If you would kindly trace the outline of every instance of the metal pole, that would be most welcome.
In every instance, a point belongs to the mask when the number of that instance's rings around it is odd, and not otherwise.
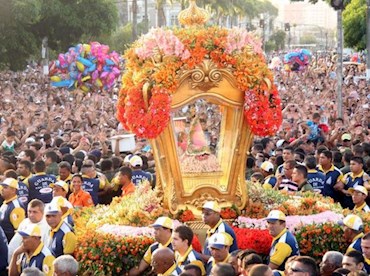
[[[49,73],[49,59],[48,42],[48,38],[46,37],[45,36],[42,40],[42,48],[41,53],[42,61],[43,73],[44,75],[48,75]]]
[[[370,0],[367,0],[367,15],[366,19],[367,25],[366,23],[367,29],[366,33],[367,35],[367,53],[366,58],[367,62],[366,79],[368,84],[370,84]]]
[[[337,50],[338,57],[337,64],[337,98],[338,102],[337,105],[338,113],[338,117],[343,118],[342,101],[343,103],[342,94],[343,70],[343,33],[342,14],[342,10],[338,10],[337,13],[337,37],[338,41]]]
[[[145,23],[145,32],[146,34],[149,30],[149,26],[148,11],[148,0],[145,0],[144,3]]]

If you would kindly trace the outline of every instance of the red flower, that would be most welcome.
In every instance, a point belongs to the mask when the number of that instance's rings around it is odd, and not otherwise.
[[[268,230],[251,229],[245,228],[241,228],[233,227],[233,229],[236,235],[238,247],[240,249],[252,249],[256,251],[257,253],[261,254],[268,255],[271,247],[272,239],[271,235],[270,235]]]

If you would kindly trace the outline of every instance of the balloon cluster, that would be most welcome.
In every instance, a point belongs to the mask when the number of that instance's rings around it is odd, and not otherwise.
[[[311,53],[309,50],[305,49],[300,49],[292,52],[287,53],[284,57],[284,61],[285,67],[287,71],[300,71],[304,69],[309,63],[311,57]]]
[[[59,54],[58,59],[52,62],[49,69],[52,87],[65,87],[71,90],[78,88],[86,92],[94,90],[107,89],[112,87],[120,74],[120,57],[118,53],[114,52],[109,52],[109,46],[101,44],[97,42],[92,42],[89,44],[80,44],[69,48],[68,52]]]

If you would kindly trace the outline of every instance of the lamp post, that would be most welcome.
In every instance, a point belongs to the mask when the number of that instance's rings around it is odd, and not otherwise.
[[[343,102],[342,95],[343,72],[343,26],[342,13],[344,9],[344,0],[331,0],[331,5],[337,12],[337,38],[338,42],[337,47],[337,57],[338,55],[337,64],[337,103],[338,117],[343,117],[343,113],[342,102]]]
[[[367,62],[366,77],[367,83],[370,84],[370,0],[367,0],[366,2],[367,6],[366,23],[367,32],[366,30],[367,38],[367,53],[366,58]]]

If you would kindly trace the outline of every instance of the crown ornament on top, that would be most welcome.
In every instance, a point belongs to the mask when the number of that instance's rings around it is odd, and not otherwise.
[[[210,16],[208,12],[204,9],[197,6],[195,0],[189,0],[190,6],[186,9],[181,11],[178,15],[178,19],[180,23],[181,24],[188,27],[195,26],[204,25],[208,20]]]

